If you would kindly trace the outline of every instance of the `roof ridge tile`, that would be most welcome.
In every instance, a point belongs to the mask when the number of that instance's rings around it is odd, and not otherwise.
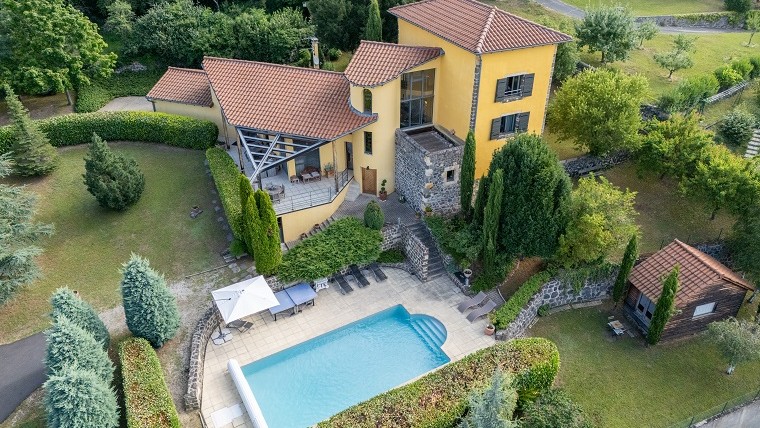
[[[272,63],[260,61],[247,60],[234,58],[225,58],[210,56],[204,56],[202,62],[208,59],[229,62],[236,62],[246,64],[252,64],[250,63],[258,64],[266,66],[283,68],[305,72],[311,72],[315,73],[339,75],[343,75],[343,72],[332,71],[307,67],[302,67],[283,64]]]
[[[494,17],[496,13],[496,6],[492,6],[491,11],[484,26],[477,44],[475,49],[476,53],[482,53],[483,45],[484,41],[490,30],[490,27],[493,21]]]

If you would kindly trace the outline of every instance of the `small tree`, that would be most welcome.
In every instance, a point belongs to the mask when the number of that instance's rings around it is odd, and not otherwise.
[[[276,272],[282,261],[282,254],[279,228],[276,217],[269,194],[261,190],[257,190],[254,195],[260,221],[256,236],[256,238],[261,244],[260,250],[256,254],[256,270],[261,274],[266,275],[270,275]]]
[[[647,342],[652,345],[657,344],[660,340],[665,327],[675,309],[675,300],[679,284],[679,267],[677,264],[664,280],[662,293],[657,302],[655,309],[647,334]]]
[[[117,35],[123,39],[128,38],[132,34],[135,17],[131,4],[129,2],[122,0],[117,0],[107,5],[107,19],[104,25],[104,30]]]
[[[460,203],[462,215],[466,219],[470,219],[472,212],[472,199],[474,187],[476,160],[476,145],[474,132],[471,128],[468,132],[465,143],[461,169],[460,170]]]
[[[24,176],[34,176],[45,175],[56,169],[59,163],[59,156],[47,137],[38,127],[37,123],[30,118],[28,111],[23,105],[10,87],[6,84],[3,89],[6,93],[6,103],[12,124],[13,134],[13,142],[10,150],[14,164],[14,171],[18,174]]]
[[[63,316],[54,318],[53,327],[46,331],[47,347],[45,362],[49,376],[59,373],[66,365],[75,365],[79,368],[91,371],[109,386],[113,378],[114,367],[107,353],[91,334]]]
[[[713,133],[703,130],[696,115],[673,115],[670,119],[663,121],[650,121],[647,125],[647,131],[642,140],[642,144],[636,154],[639,172],[655,173],[662,177],[669,175],[680,180],[695,175],[698,163],[703,161],[709,149],[713,144]]]
[[[119,414],[116,395],[109,385],[93,372],[79,368],[75,365],[68,365],[47,379],[44,385],[45,393],[45,408],[47,416],[47,426],[51,428],[86,427],[115,428],[119,426]]]
[[[599,51],[602,55],[601,59],[602,63],[626,59],[636,44],[636,31],[634,18],[629,9],[617,6],[605,6],[587,11],[583,19],[575,24],[576,34],[580,48],[586,46],[591,53]]]
[[[123,211],[136,203],[140,198],[145,186],[145,179],[136,161],[119,154],[113,153],[107,145],[97,134],[93,135],[85,161],[85,167],[84,182],[88,190],[96,199],[101,207],[119,211]]]
[[[580,406],[572,401],[568,395],[559,389],[552,389],[542,394],[536,401],[527,403],[523,410],[523,416],[520,421],[520,428],[592,428],[593,424],[588,419]]]
[[[683,69],[687,69],[692,67],[694,63],[690,55],[694,50],[694,46],[696,38],[690,38],[680,33],[673,41],[673,49],[665,53],[654,53],[654,61],[661,67],[669,71],[668,79],[672,81],[672,76],[674,72]]]
[[[368,7],[367,23],[365,29],[365,39],[372,41],[382,41],[382,23],[378,1],[379,0],[371,0]]]
[[[110,335],[105,325],[91,305],[83,300],[67,287],[56,289],[51,298],[51,305],[53,309],[51,315],[53,319],[64,316],[70,321],[91,334],[97,342],[101,343],[104,349],[108,349],[110,342]]]
[[[121,290],[127,325],[133,335],[146,339],[156,348],[160,347],[167,341],[174,337],[179,327],[180,318],[175,298],[167,287],[164,277],[150,267],[149,261],[133,253],[130,260],[123,265],[122,274]]]
[[[755,116],[742,108],[736,108],[724,116],[718,125],[717,135],[722,143],[736,147],[744,147],[751,139],[753,135],[755,127],[757,123]]]
[[[760,28],[760,14],[756,11],[752,11],[754,12],[747,13],[745,19],[745,26],[747,30],[751,32],[751,34],[747,44],[748,48],[752,46],[751,42],[755,34]]]
[[[752,4],[752,0],[724,0],[725,6],[727,10],[739,13],[740,14],[744,14],[751,10]]]
[[[634,234],[630,239],[627,245],[614,285],[612,293],[612,297],[616,307],[626,296],[628,289],[628,278],[633,267],[638,257],[638,235]]]
[[[644,41],[648,41],[653,39],[659,32],[657,25],[651,20],[646,20],[640,24],[636,29],[635,36],[638,43],[638,48],[642,48]]]
[[[502,211],[502,205],[504,181],[504,171],[501,169],[497,169],[491,178],[491,185],[488,197],[488,201],[485,208],[483,227],[483,255],[484,267],[487,275],[494,275],[497,268],[496,245],[500,220]]]
[[[364,222],[365,226],[371,229],[376,230],[381,230],[384,224],[384,215],[379,205],[376,201],[372,200],[367,204],[364,213]]]
[[[518,395],[516,390],[512,386],[512,377],[508,373],[504,374],[498,370],[494,374],[490,383],[483,392],[476,391],[470,395],[468,412],[460,424],[458,428],[517,428],[519,423],[511,421],[516,407]]]
[[[256,241],[255,230],[257,230],[260,220],[257,207],[253,195],[253,190],[250,181],[244,174],[239,174],[239,189],[241,208],[241,220],[242,240],[245,245],[246,250],[250,256],[256,258],[255,251]]]
[[[729,375],[733,373],[737,365],[742,363],[760,359],[760,327],[756,323],[752,323],[744,320],[739,320],[732,318],[725,319],[727,320],[712,322],[708,328],[708,333],[711,339],[716,345],[724,357],[728,360],[729,364],[727,371]]]

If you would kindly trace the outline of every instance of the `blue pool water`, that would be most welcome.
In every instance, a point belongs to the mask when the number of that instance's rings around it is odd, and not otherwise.
[[[270,428],[290,428],[309,427],[351,406],[388,390],[450,361],[440,347],[446,339],[446,329],[437,319],[424,315],[411,315],[401,304],[347,325],[242,367],[242,371]]]

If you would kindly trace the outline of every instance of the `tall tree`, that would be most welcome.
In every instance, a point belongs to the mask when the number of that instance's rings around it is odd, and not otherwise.
[[[490,190],[488,196],[488,201],[485,208],[483,230],[483,255],[484,267],[488,275],[494,274],[497,268],[496,245],[499,237],[498,231],[502,210],[502,205],[504,182],[504,171],[501,169],[497,169],[491,178]]]
[[[578,147],[596,155],[604,154],[614,150],[636,148],[639,142],[639,129],[641,125],[640,106],[647,94],[647,80],[641,76],[632,76],[605,69],[598,69],[585,71],[565,81],[549,107],[547,123],[552,131],[557,133],[561,141],[572,141]]]
[[[634,234],[630,239],[628,243],[613,287],[612,296],[616,306],[625,298],[628,290],[628,279],[633,266],[638,258],[638,235]]]
[[[63,0],[2,0],[3,11],[11,25],[0,25],[0,39],[5,39],[10,49],[0,56],[0,73],[15,88],[25,93],[39,94],[65,91],[70,104],[69,90],[79,88],[88,84],[95,78],[108,76],[113,70],[117,54],[104,52],[107,46],[98,32],[98,27],[80,12]]]
[[[282,254],[279,228],[276,217],[269,194],[259,189],[254,194],[260,220],[258,229],[256,233],[256,239],[260,244],[260,250],[256,252],[256,262],[255,264],[257,272],[266,275],[274,274],[277,270],[282,261]]]
[[[739,13],[740,14],[744,14],[748,12],[752,7],[752,0],[724,0],[725,5],[727,10]]]
[[[75,365],[79,368],[91,371],[107,384],[110,385],[113,378],[114,367],[107,353],[91,334],[63,316],[54,317],[53,327],[46,331],[47,346],[45,364],[48,370],[48,375],[55,375],[68,365]]]
[[[367,21],[364,34],[365,40],[376,41],[383,41],[382,30],[383,29],[378,0],[371,0],[368,9]]]
[[[485,207],[487,203],[488,195],[488,189],[490,184],[488,175],[486,174],[481,177],[478,184],[478,190],[476,196],[473,212],[472,223],[477,226],[482,226],[483,222],[483,218]]]
[[[655,309],[647,334],[647,342],[652,345],[657,344],[661,339],[665,326],[673,314],[675,307],[675,300],[679,285],[679,281],[678,277],[680,268],[677,264],[666,277],[663,284],[663,290],[661,295],[657,302]]]
[[[491,381],[484,391],[477,391],[472,393],[469,398],[469,411],[460,424],[458,428],[516,428],[520,425],[512,420],[513,414],[516,408],[518,395],[516,390],[512,386],[512,377],[508,373],[504,374],[498,369],[492,377]]]
[[[353,50],[359,45],[367,20],[367,9],[365,1],[354,2],[347,0],[310,0],[307,5],[316,28],[317,36],[324,45],[345,50]]]
[[[646,134],[642,139],[642,143],[636,154],[639,172],[650,172],[662,176],[669,175],[678,179],[695,175],[697,165],[706,155],[708,148],[713,145],[713,134],[703,129],[699,122],[699,117],[693,114],[685,116],[678,114],[665,121],[651,121],[647,123]]]
[[[111,151],[106,142],[101,139],[97,134],[93,134],[85,160],[85,174],[83,174],[84,182],[88,190],[96,199],[101,207],[119,211],[125,210],[136,203],[140,198],[145,186],[145,180],[144,176],[135,160]]]
[[[115,0],[107,6],[107,19],[104,25],[104,30],[115,34],[124,39],[129,38],[132,34],[135,18],[135,14],[130,3],[123,0]]]
[[[47,416],[47,426],[51,428],[86,427],[115,428],[119,426],[119,414],[116,396],[108,384],[91,371],[81,369],[72,364],[63,368],[47,380],[44,385],[45,393],[45,408]]]
[[[590,52],[601,52],[601,59],[603,63],[627,59],[630,52],[636,45],[636,30],[634,18],[630,10],[619,6],[604,6],[587,11],[583,19],[575,24],[576,34],[580,48],[586,46]]]
[[[672,81],[672,76],[675,71],[691,68],[694,64],[691,54],[694,50],[694,46],[696,38],[692,38],[688,37],[683,34],[678,34],[673,41],[673,49],[667,52],[654,54],[654,59],[657,64],[669,72],[668,79]]]
[[[51,316],[54,320],[62,315],[70,321],[91,334],[97,342],[101,343],[104,349],[108,349],[110,342],[110,335],[105,325],[91,305],[82,299],[67,287],[56,289],[51,298],[52,311]]]
[[[164,277],[150,267],[149,261],[133,253],[131,259],[123,265],[121,290],[127,325],[134,336],[141,337],[147,340],[156,348],[160,347],[167,341],[174,337],[179,327],[180,318],[176,301],[174,296],[168,288]]]
[[[736,267],[744,273],[751,280],[756,284],[760,284],[760,254],[760,207],[756,206],[746,212],[739,215],[732,228],[732,232],[728,242]]]
[[[248,178],[245,174],[239,174],[239,191],[241,202],[242,227],[243,243],[245,244],[246,250],[251,257],[255,257],[255,241],[256,237],[255,232],[257,229],[259,221],[258,209],[253,198],[253,190],[250,182]]]
[[[475,157],[476,151],[476,145],[474,132],[471,128],[468,132],[465,143],[461,169],[460,170],[460,201],[461,211],[464,218],[469,220],[472,214],[472,200],[474,185],[476,161]]]
[[[729,363],[727,374],[732,374],[738,364],[760,359],[760,325],[747,321],[730,318],[725,320],[711,323],[708,327],[708,335]]]
[[[6,102],[13,129],[13,142],[11,146],[11,152],[14,163],[14,169],[17,174],[24,176],[32,176],[45,175],[56,169],[59,163],[59,156],[47,137],[39,128],[37,124],[30,118],[29,113],[9,86],[5,84]]]
[[[36,213],[36,196],[22,187],[6,185],[0,182],[0,305],[9,300],[18,289],[39,277],[40,272],[34,260],[42,251],[36,244],[44,237],[53,234],[53,226],[32,221]],[[0,179],[10,174],[11,168],[11,162],[7,155],[0,155]]]

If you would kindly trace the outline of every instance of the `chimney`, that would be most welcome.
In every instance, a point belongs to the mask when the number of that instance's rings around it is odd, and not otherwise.
[[[320,69],[319,52],[319,42],[317,37],[310,37],[309,39],[311,44],[312,58],[312,67],[316,69]]]

